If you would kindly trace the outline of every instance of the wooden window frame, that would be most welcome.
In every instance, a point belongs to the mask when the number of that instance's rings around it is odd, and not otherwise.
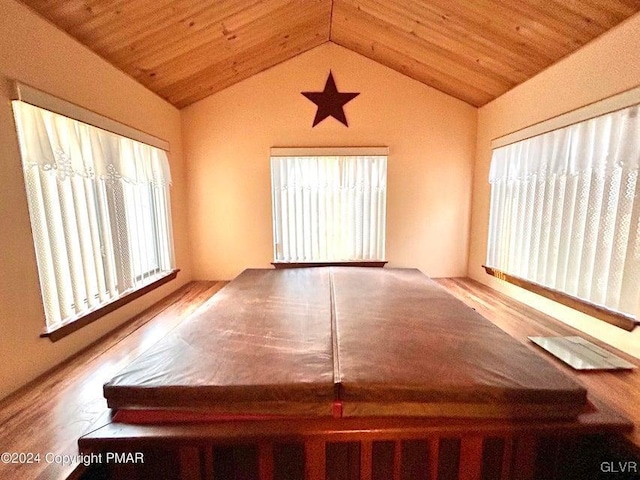
[[[175,269],[162,277],[136,290],[130,292],[99,308],[90,312],[85,315],[51,330],[45,330],[39,337],[48,338],[53,342],[55,342],[88,325],[105,316],[115,310],[150,292],[176,278],[180,270]]]
[[[386,265],[387,261],[375,261],[360,260],[356,261],[340,261],[332,262],[334,261],[320,262],[272,262],[271,264],[277,269],[305,268],[318,267],[329,267],[334,266],[338,267],[342,266],[351,267],[359,267],[382,268]]]
[[[640,322],[634,317],[618,312],[606,308],[567,294],[521,278],[488,266],[482,265],[487,274],[554,301],[591,316],[627,331],[632,331]]]

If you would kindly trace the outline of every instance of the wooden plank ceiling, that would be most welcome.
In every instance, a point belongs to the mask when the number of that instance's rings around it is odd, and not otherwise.
[[[22,0],[29,6],[116,66],[180,109],[186,106],[327,41],[332,41],[475,106],[481,106],[529,78],[640,10],[640,0],[234,0]]]

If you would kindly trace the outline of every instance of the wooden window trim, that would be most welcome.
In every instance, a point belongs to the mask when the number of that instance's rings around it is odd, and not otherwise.
[[[362,267],[367,267],[380,268],[384,267],[387,261],[340,261],[334,262],[328,261],[330,262],[272,262],[272,265],[277,269],[303,268],[316,267],[339,266]]]
[[[569,295],[565,293],[541,285],[506,273],[494,268],[483,265],[486,273],[497,278],[537,294],[603,321],[618,327],[627,331],[631,331],[640,323],[635,318]]]
[[[166,275],[153,282],[127,294],[81,317],[54,329],[46,330],[39,337],[45,337],[54,342],[63,338],[119,308],[125,305],[176,278],[180,269],[174,269]]]

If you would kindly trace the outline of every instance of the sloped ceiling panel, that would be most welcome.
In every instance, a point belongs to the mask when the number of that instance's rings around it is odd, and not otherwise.
[[[473,0],[334,0],[331,40],[346,47],[475,106],[481,106],[544,69],[638,11],[640,2],[633,0]]]
[[[327,41],[332,41],[475,106],[483,105],[529,78],[640,10],[639,0],[263,0],[22,0],[29,6],[116,66],[179,108],[186,106]]]
[[[27,4],[110,62],[179,108],[188,105],[329,40],[331,0],[205,0],[68,0],[61,2],[46,0],[27,0]]]

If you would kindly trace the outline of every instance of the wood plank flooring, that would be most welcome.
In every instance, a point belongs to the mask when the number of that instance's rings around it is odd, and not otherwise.
[[[110,422],[110,413],[102,392],[102,385],[131,361],[160,339],[224,286],[227,282],[192,282],[172,294],[57,367],[41,376],[0,403],[0,452],[25,452],[40,453],[40,463],[24,464],[10,464],[0,463],[0,479],[41,479],[54,480],[67,478],[77,467],[77,461],[64,465],[57,462],[49,463],[45,457],[47,453],[72,456],[78,454],[77,441],[79,437]]]
[[[110,414],[102,393],[102,385],[133,359],[165,335],[227,283],[225,282],[193,282],[171,295],[67,361],[42,376],[0,403],[0,452],[32,452],[41,454],[41,463],[26,465],[9,465],[0,463],[0,478],[57,480],[69,477],[77,467],[77,462],[66,465],[45,462],[44,455],[49,452],[59,455],[77,455],[77,438],[110,422]],[[494,323],[585,385],[590,393],[590,399],[596,403],[606,402],[636,423],[636,430],[627,436],[629,440],[640,447],[640,371],[610,373],[604,372],[577,373],[558,361],[546,355],[525,338],[530,335],[580,335],[638,365],[639,361],[563,324],[556,320],[470,279],[438,279],[442,286]]]

